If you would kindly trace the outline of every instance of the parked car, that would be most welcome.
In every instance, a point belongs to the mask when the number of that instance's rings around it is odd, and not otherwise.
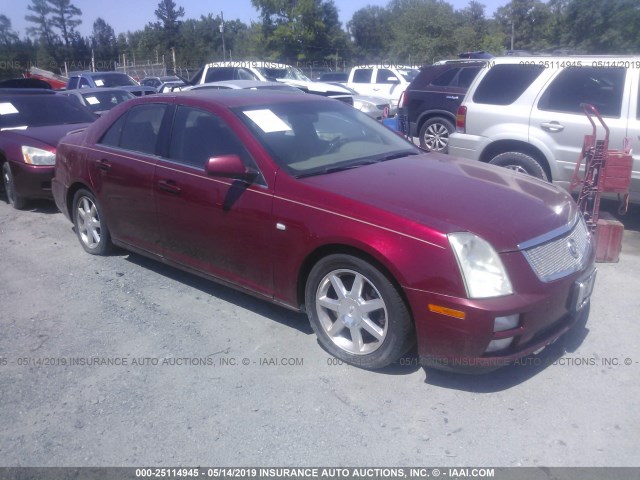
[[[366,368],[379,368],[398,360],[417,340],[419,356],[452,365],[469,364],[494,368],[541,349],[567,331],[579,319],[586,319],[595,274],[592,241],[578,208],[567,192],[536,179],[498,168],[420,150],[373,119],[344,104],[313,95],[286,95],[276,92],[244,90],[208,90],[134,99],[114,108],[85,131],[68,136],[59,144],[53,191],[59,209],[73,222],[81,245],[88,254],[106,254],[114,244],[307,313],[321,345],[338,359]]]
[[[328,82],[347,83],[349,76],[349,72],[326,72],[317,77],[314,81],[323,82]]]
[[[584,113],[581,103],[593,104],[603,116],[611,132],[609,148],[622,149],[624,137],[630,137],[633,154],[633,167],[630,198],[633,203],[640,203],[640,108],[637,95],[640,88],[640,57],[572,57],[505,57],[492,60],[489,68],[483,69],[471,87],[458,111],[457,132],[450,136],[449,150],[452,155],[485,162],[509,168],[568,187],[583,145],[584,136],[592,133],[592,127]],[[604,131],[600,128],[598,135],[603,139]]]
[[[156,92],[160,92],[160,87],[164,84],[170,82],[183,82],[180,78],[174,75],[170,75],[166,76],[149,76],[144,78],[140,81],[140,85],[155,88]]]
[[[342,87],[325,83],[313,82],[302,73],[298,68],[285,64],[257,61],[230,61],[206,64],[191,80],[189,84],[194,85],[222,81],[237,80],[275,81],[287,84],[300,89],[307,93],[315,94],[336,99],[352,105],[353,99],[349,92]]]
[[[75,72],[70,75],[67,85],[68,90],[91,88],[119,88],[127,90],[136,96],[143,96],[157,93],[155,88],[146,86],[140,86],[132,77],[120,72]]]
[[[410,136],[419,138],[421,147],[428,150],[447,153],[448,149],[449,135],[455,131],[455,116],[469,86],[481,69],[486,67],[487,63],[483,61],[449,60],[421,68],[419,73],[406,89],[402,102],[402,108],[406,109]]]
[[[406,66],[382,65],[360,65],[352,68],[346,85],[362,95],[368,95],[382,97],[386,99],[394,108],[397,108],[402,94],[411,82],[419,73],[418,69]]]
[[[27,208],[28,200],[42,198],[51,199],[51,180],[54,170],[56,145],[61,138],[70,131],[83,128],[96,119],[89,110],[69,98],[58,95],[53,90],[17,89],[0,90],[0,168],[2,172],[4,189],[8,202],[16,209]]]
[[[118,104],[136,97],[131,92],[118,88],[84,88],[86,89],[67,90],[58,92],[59,95],[64,95],[76,100],[82,105],[90,109],[96,116],[100,116]]]
[[[390,102],[385,98],[358,94],[355,90],[345,87],[353,95],[353,106],[357,109],[377,120],[382,120],[386,118],[395,116],[397,112],[397,108],[391,106]]]
[[[0,82],[0,89],[11,88],[50,89],[52,89],[51,85],[45,81],[37,78],[16,78],[12,79],[7,79]]]
[[[285,84],[278,82],[273,82],[253,80],[231,80],[227,81],[223,81],[200,84],[186,87],[181,90],[185,91],[192,90],[199,90],[216,89],[220,90],[231,89],[271,90],[271,91],[275,90],[283,92],[294,93],[304,93],[301,89]]]

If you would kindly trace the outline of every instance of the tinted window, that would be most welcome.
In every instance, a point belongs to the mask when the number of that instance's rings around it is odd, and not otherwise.
[[[435,79],[433,80],[432,85],[439,86],[449,86],[453,81],[460,69],[456,68],[453,68],[440,75]]]
[[[379,69],[377,73],[377,83],[388,84],[401,83],[397,77],[391,70],[385,69]]]
[[[107,90],[103,92],[97,91],[90,93],[83,93],[83,97],[88,107],[94,112],[103,112],[109,110],[118,104],[132,98],[132,95],[125,91],[111,91]]]
[[[53,94],[49,95],[23,94],[25,95],[8,95],[0,97],[0,128],[30,127],[91,122],[95,120],[95,116],[85,107],[66,96]]]
[[[248,153],[231,129],[220,119],[212,113],[191,107],[181,106],[177,108],[174,120],[169,152],[169,158],[199,168],[203,169],[209,158],[225,155],[234,154],[242,158],[246,165],[253,165]]]
[[[119,146],[121,134],[127,116],[128,115],[124,114],[114,123],[111,126],[103,136],[101,140],[98,143],[109,146],[115,147]]]
[[[97,87],[109,87],[128,86],[137,85],[129,76],[123,73],[115,73],[104,73],[92,75],[92,79]]]
[[[358,69],[354,72],[353,81],[355,83],[369,83],[371,82],[372,74],[373,70],[371,69]]]
[[[86,78],[80,78],[79,88],[90,88],[92,87],[89,82]]]
[[[459,87],[468,89],[471,84],[481,70],[481,67],[470,67],[468,68],[464,68],[459,72],[457,80],[457,86]]]
[[[544,70],[543,66],[533,65],[507,64],[493,66],[483,78],[473,97],[474,102],[483,104],[504,105],[509,105],[519,98],[522,94]]]
[[[79,78],[77,77],[73,77],[69,79],[67,87],[69,89],[74,89],[78,88],[78,84]]]
[[[231,67],[215,67],[213,68],[209,68],[207,71],[204,83],[215,82],[220,81],[233,80],[235,68]]]
[[[120,148],[155,155],[157,150],[158,139],[164,113],[166,109],[166,105],[162,104],[149,104],[136,106],[129,111],[124,125],[122,131],[119,144]]]
[[[583,114],[581,103],[586,103],[595,106],[602,115],[612,117],[619,117],[621,113],[623,91],[626,69],[603,69],[584,67],[586,68],[565,69],[556,77],[540,99],[538,106],[541,110]]]

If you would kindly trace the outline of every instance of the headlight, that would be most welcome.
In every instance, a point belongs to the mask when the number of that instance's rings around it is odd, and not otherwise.
[[[378,110],[377,109],[376,105],[370,103],[364,102],[359,102],[360,106],[355,107],[364,113],[369,113],[373,112]],[[356,105],[355,101],[354,103],[354,107]]]
[[[33,147],[26,146],[22,146],[22,151],[23,157],[25,162],[32,165],[55,165],[55,153],[45,150]]]
[[[474,234],[467,232],[457,232],[448,235],[449,241],[456,256],[459,265],[469,298],[487,298],[513,294],[511,282],[497,253],[489,243]]]

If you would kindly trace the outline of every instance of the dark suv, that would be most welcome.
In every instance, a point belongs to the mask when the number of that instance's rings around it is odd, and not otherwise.
[[[405,91],[403,105],[407,113],[411,137],[419,137],[421,147],[432,151],[447,152],[448,146],[449,134],[455,131],[455,116],[458,108],[462,102],[465,94],[471,83],[486,64],[484,60],[450,60],[422,67],[419,74],[411,83]]]

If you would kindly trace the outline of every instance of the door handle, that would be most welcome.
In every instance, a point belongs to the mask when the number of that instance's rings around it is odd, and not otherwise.
[[[107,172],[108,171],[111,169],[111,165],[106,159],[102,159],[95,162],[97,163],[97,167],[99,170]]]
[[[160,180],[158,183],[160,189],[169,193],[178,194],[181,192],[181,188],[176,185],[174,181],[170,180]]]
[[[563,131],[565,127],[558,122],[554,121],[550,122],[541,124],[541,128],[544,130],[551,132],[558,132]]]

